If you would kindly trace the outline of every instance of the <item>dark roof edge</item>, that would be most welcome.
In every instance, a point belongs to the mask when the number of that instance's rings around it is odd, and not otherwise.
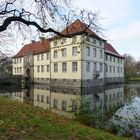
[[[105,53],[110,54],[114,56],[116,56],[123,59],[125,58],[121,55],[117,54],[116,54],[112,52],[105,50]]]

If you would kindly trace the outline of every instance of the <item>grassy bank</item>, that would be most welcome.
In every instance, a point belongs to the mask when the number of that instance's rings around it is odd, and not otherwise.
[[[127,138],[118,137],[111,134],[82,125],[77,122],[74,121],[67,118],[56,115],[57,114],[50,113],[46,111],[36,107],[31,106],[33,105],[24,104],[1,97],[0,98],[0,140],[126,140]]]
[[[133,82],[140,82],[140,77],[132,77],[128,79],[128,81]]]

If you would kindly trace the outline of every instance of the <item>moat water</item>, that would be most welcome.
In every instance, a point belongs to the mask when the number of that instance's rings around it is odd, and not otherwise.
[[[27,86],[23,88],[13,87],[1,86],[0,89],[0,96],[4,96],[5,97],[10,98],[13,100],[18,100],[19,102],[32,104],[32,105],[40,107],[44,109],[48,109],[60,115],[63,115],[69,117],[74,117],[74,112],[76,112],[81,103],[87,105],[87,102],[91,111],[92,109],[94,114],[98,114],[102,120],[102,121],[107,122],[115,127],[115,126],[119,127],[119,132],[116,134],[121,135],[127,132],[128,132],[135,137],[140,138],[140,83],[136,83],[134,84],[121,84],[104,86],[94,87],[76,88],[78,87],[62,87],[54,86],[50,87],[49,85],[38,85],[36,84],[31,86]]]

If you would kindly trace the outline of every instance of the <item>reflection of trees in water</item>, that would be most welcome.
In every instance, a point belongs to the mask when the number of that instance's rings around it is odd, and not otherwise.
[[[140,98],[140,88],[136,88],[137,92],[137,96],[139,96]]]
[[[8,86],[4,85],[6,86],[3,85],[1,86],[0,87],[0,95],[3,96],[1,95],[6,96],[10,97],[9,96],[11,97],[11,93],[13,92],[17,92],[21,91],[21,87],[16,86],[18,85],[14,86],[15,85]]]

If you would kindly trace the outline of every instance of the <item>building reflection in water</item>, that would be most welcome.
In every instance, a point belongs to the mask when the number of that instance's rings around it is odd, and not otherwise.
[[[13,99],[23,102],[29,103],[42,108],[45,109],[49,109],[53,112],[57,113],[61,115],[72,117],[72,111],[76,110],[80,102],[89,102],[92,109],[96,109],[96,108],[100,109],[100,111],[104,116],[107,112],[111,112],[115,108],[116,110],[120,108],[124,103],[124,86],[122,85],[118,85],[104,86],[80,88],[68,87],[51,87],[51,90],[49,85],[39,85],[35,84],[30,88],[23,89],[22,91],[18,92],[13,92],[12,95]]]

